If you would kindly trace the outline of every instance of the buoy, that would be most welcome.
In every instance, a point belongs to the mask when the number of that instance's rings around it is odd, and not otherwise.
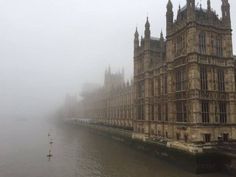
[[[49,158],[53,156],[51,152],[51,150],[49,150],[49,154],[46,156]]]

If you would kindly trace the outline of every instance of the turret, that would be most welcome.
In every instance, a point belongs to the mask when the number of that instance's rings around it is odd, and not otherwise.
[[[136,30],[134,36],[134,48],[135,50],[138,49],[139,45],[139,35],[137,27],[136,26]]]
[[[187,18],[188,22],[194,21],[195,19],[195,0],[187,0]]]
[[[164,54],[164,41],[163,32],[161,31],[160,37],[161,51],[161,59],[164,59],[163,52]]]
[[[211,1],[209,0],[207,0],[207,9],[209,13],[211,10]]]
[[[231,23],[230,10],[230,5],[228,1],[229,0],[222,0],[222,4],[221,8],[222,12],[222,21],[224,24],[225,25],[228,27],[231,27]]]
[[[173,6],[171,0],[169,0],[167,4],[166,20],[166,34],[168,35],[171,30],[171,29],[173,25]]]
[[[148,17],[147,18],[145,26],[145,39],[148,40],[150,39],[151,34],[150,29],[150,25]]]

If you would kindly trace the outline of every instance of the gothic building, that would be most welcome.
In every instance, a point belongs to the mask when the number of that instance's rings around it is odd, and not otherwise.
[[[210,0],[207,1],[207,8],[196,7],[195,0],[187,0],[186,5],[178,10],[176,19],[174,20],[173,6],[170,0],[167,5],[166,20],[166,39],[164,39],[162,33],[159,38],[151,38],[150,25],[148,18],[145,27],[145,33],[144,38],[139,39],[138,31],[135,32],[134,47],[134,88],[135,92],[134,107],[134,116],[133,125],[135,138],[148,138],[154,136],[164,137],[164,138],[188,142],[208,142],[217,141],[221,139],[225,141],[236,139],[236,105],[235,66],[232,45],[232,36],[230,12],[230,6],[227,0],[222,0],[222,15],[221,19],[212,9]]]
[[[112,74],[109,68],[105,73],[105,77],[104,86],[99,89],[83,96],[83,117],[92,119],[96,123],[133,130],[133,138],[141,139],[154,138],[162,138],[180,142],[197,143],[207,143],[211,142],[236,140],[236,61],[233,55],[231,22],[230,13],[230,6],[228,0],[222,0],[222,15],[221,19],[212,9],[210,0],[207,0],[207,8],[199,7],[195,6],[195,0],[186,0],[186,5],[178,10],[176,19],[174,20],[173,6],[170,0],[168,0],[166,16],[166,37],[165,39],[162,32],[158,38],[151,37],[150,23],[148,17],[145,26],[144,37],[140,38],[137,28],[134,37],[134,77],[132,83],[125,83],[124,78],[124,73]]]

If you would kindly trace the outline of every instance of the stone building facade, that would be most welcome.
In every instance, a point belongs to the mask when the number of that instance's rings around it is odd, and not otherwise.
[[[126,129],[132,129],[133,111],[133,98],[134,100],[133,93],[133,88],[131,82],[125,82],[124,75],[124,71],[121,73],[111,73],[110,67],[105,73],[104,85],[98,89],[97,89],[92,92],[87,93],[83,95],[82,106],[83,104],[83,112],[81,117],[91,119],[94,123],[103,124],[109,126],[118,127]]]
[[[134,103],[135,107],[134,126],[134,137],[141,138],[156,136],[187,142],[208,142],[217,141],[221,139],[225,141],[232,139],[236,140],[236,107],[235,66],[232,45],[232,35],[230,13],[230,6],[227,0],[222,0],[222,18],[219,18],[216,13],[212,10],[210,0],[207,1],[207,10],[200,7],[196,7],[195,0],[187,0],[187,4],[182,8],[180,7],[177,13],[177,19],[174,21],[173,12],[173,7],[171,1],[169,0],[167,5],[166,20],[166,40],[161,33],[159,40],[151,37],[150,26],[148,18],[145,27],[145,36],[139,42],[139,35],[137,31],[135,32],[134,47],[134,82],[135,98]]]
[[[197,7],[194,0],[186,0],[186,5],[178,10],[176,19],[174,20],[172,0],[168,0],[166,15],[166,39],[161,32],[159,38],[155,38],[151,36],[150,24],[148,17],[145,26],[144,37],[140,38],[137,28],[134,37],[134,77],[132,83],[125,83],[123,74],[112,74],[109,68],[106,72],[104,86],[94,92],[84,95],[83,103],[84,107],[84,117],[92,118],[97,123],[124,128],[133,129],[133,138],[143,139],[150,138],[162,138],[191,143],[198,143],[236,140],[236,63],[233,55],[230,7],[228,0],[222,0],[222,16],[220,19],[211,6],[211,1],[207,0],[207,8]]]

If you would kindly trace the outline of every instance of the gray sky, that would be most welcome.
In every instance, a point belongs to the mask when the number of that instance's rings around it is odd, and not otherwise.
[[[37,110],[42,111],[47,111],[61,104],[66,93],[79,93],[82,84],[88,82],[102,82],[104,70],[110,63],[112,70],[116,71],[124,67],[127,79],[132,76],[133,33],[137,25],[142,34],[147,14],[150,17],[152,36],[158,36],[162,29],[165,34],[165,17],[167,0],[56,0],[0,0],[0,81],[1,85],[0,90],[0,114],[10,112],[14,114],[33,113]],[[236,1],[230,0],[231,8],[232,28],[236,29],[235,13],[232,9],[236,9]],[[212,0],[212,6],[221,17],[221,0]],[[185,5],[186,0],[172,0],[174,7],[175,16],[179,5]],[[206,7],[206,0],[202,0],[203,7]],[[232,42],[236,42],[235,35]]]

